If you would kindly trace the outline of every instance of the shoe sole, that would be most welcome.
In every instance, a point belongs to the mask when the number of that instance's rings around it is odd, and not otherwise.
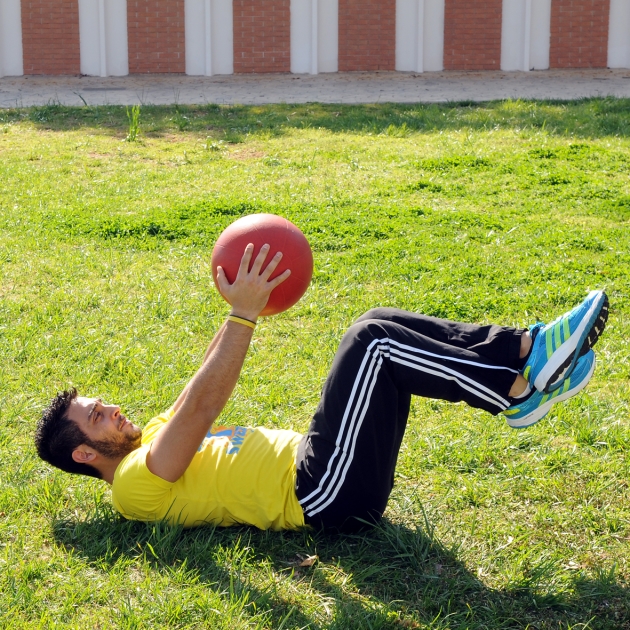
[[[601,299],[593,303],[591,307],[574,333],[554,353],[533,382],[535,389],[543,393],[550,393],[562,386],[563,380],[571,374],[580,355],[586,354],[595,343],[603,331],[608,315],[608,298],[604,292],[596,291],[601,294]],[[598,322],[602,326],[597,326]]]
[[[550,393],[560,388],[565,378],[569,377],[575,366],[578,359],[588,353],[595,344],[603,332],[608,318],[609,304],[607,295],[604,293],[604,301],[595,322],[591,327],[578,353],[574,357],[566,361],[550,381],[556,385],[549,386],[548,390],[543,393]]]
[[[586,340],[585,340],[579,353],[579,357],[585,355],[595,344],[603,332],[607,322],[609,311],[609,303],[608,298],[605,293],[605,300],[599,315],[589,333]]]
[[[529,414],[520,418],[512,420],[506,417],[507,424],[512,428],[517,429],[525,428],[536,423],[548,414],[554,404],[561,402],[575,395],[585,388],[591,378],[595,368],[596,362],[594,357],[590,370],[584,379],[576,386],[564,393],[548,401],[534,410]]]

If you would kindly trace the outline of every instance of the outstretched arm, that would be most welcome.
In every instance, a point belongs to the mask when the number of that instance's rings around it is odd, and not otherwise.
[[[152,473],[168,481],[174,482],[184,473],[203,439],[229,399],[237,382],[253,333],[251,328],[228,320],[216,335],[207,352],[203,364],[177,400],[175,413],[153,442],[147,458],[147,466]],[[254,246],[249,244],[245,250],[236,279],[233,284],[229,284],[222,268],[218,267],[218,282],[220,290],[232,306],[232,314],[254,321],[266,305],[272,290],[289,276],[289,269],[273,280],[269,280],[282,255],[277,253],[265,270],[260,271],[270,248],[264,245],[248,272]]]
[[[204,355],[202,362],[202,367],[206,363],[222,337],[226,327],[226,322],[224,322],[213,338]],[[173,410],[176,412],[181,406],[187,395],[192,381],[189,382],[179,396],[173,406]]]

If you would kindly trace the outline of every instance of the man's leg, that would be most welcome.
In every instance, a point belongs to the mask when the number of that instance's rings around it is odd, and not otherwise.
[[[461,401],[496,414],[510,406],[509,393],[518,375],[521,330],[489,326],[480,327],[435,319],[398,311],[378,309],[367,314],[351,327],[342,340],[309,431],[298,452],[296,492],[309,524],[348,529],[358,525],[357,518],[373,522],[378,520],[384,511],[393,485],[394,471],[406,424],[412,394],[456,402]]]
[[[387,307],[380,307],[369,310],[355,321],[357,323],[371,319],[393,322],[447,345],[472,351],[498,364],[513,368],[518,370],[522,368],[522,358],[526,355],[531,345],[527,329],[522,329],[492,325],[480,325],[457,322]],[[513,362],[509,365],[505,364],[506,359]],[[520,349],[517,357],[516,353],[516,347]]]

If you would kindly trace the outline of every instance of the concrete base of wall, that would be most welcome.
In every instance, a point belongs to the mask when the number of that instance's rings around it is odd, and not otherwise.
[[[418,74],[393,72],[357,73],[336,73],[312,75],[276,74],[197,77],[178,75],[132,75],[125,77],[7,77],[0,79],[0,108],[44,105],[52,101],[79,107],[84,105],[81,96],[90,105],[118,104],[129,105],[140,103],[162,105],[173,104],[176,95],[179,104],[248,104],[321,102],[326,103],[373,103],[377,99],[384,102],[424,103],[513,99],[575,99],[597,96],[612,96],[630,98],[630,73],[626,70],[556,70],[529,72],[464,72],[454,71]]]

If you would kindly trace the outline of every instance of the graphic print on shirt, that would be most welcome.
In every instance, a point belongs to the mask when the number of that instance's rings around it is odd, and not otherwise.
[[[198,452],[202,451],[211,440],[224,438],[228,455],[234,455],[238,453],[246,437],[255,431],[253,428],[237,426],[212,426],[199,447]]]

